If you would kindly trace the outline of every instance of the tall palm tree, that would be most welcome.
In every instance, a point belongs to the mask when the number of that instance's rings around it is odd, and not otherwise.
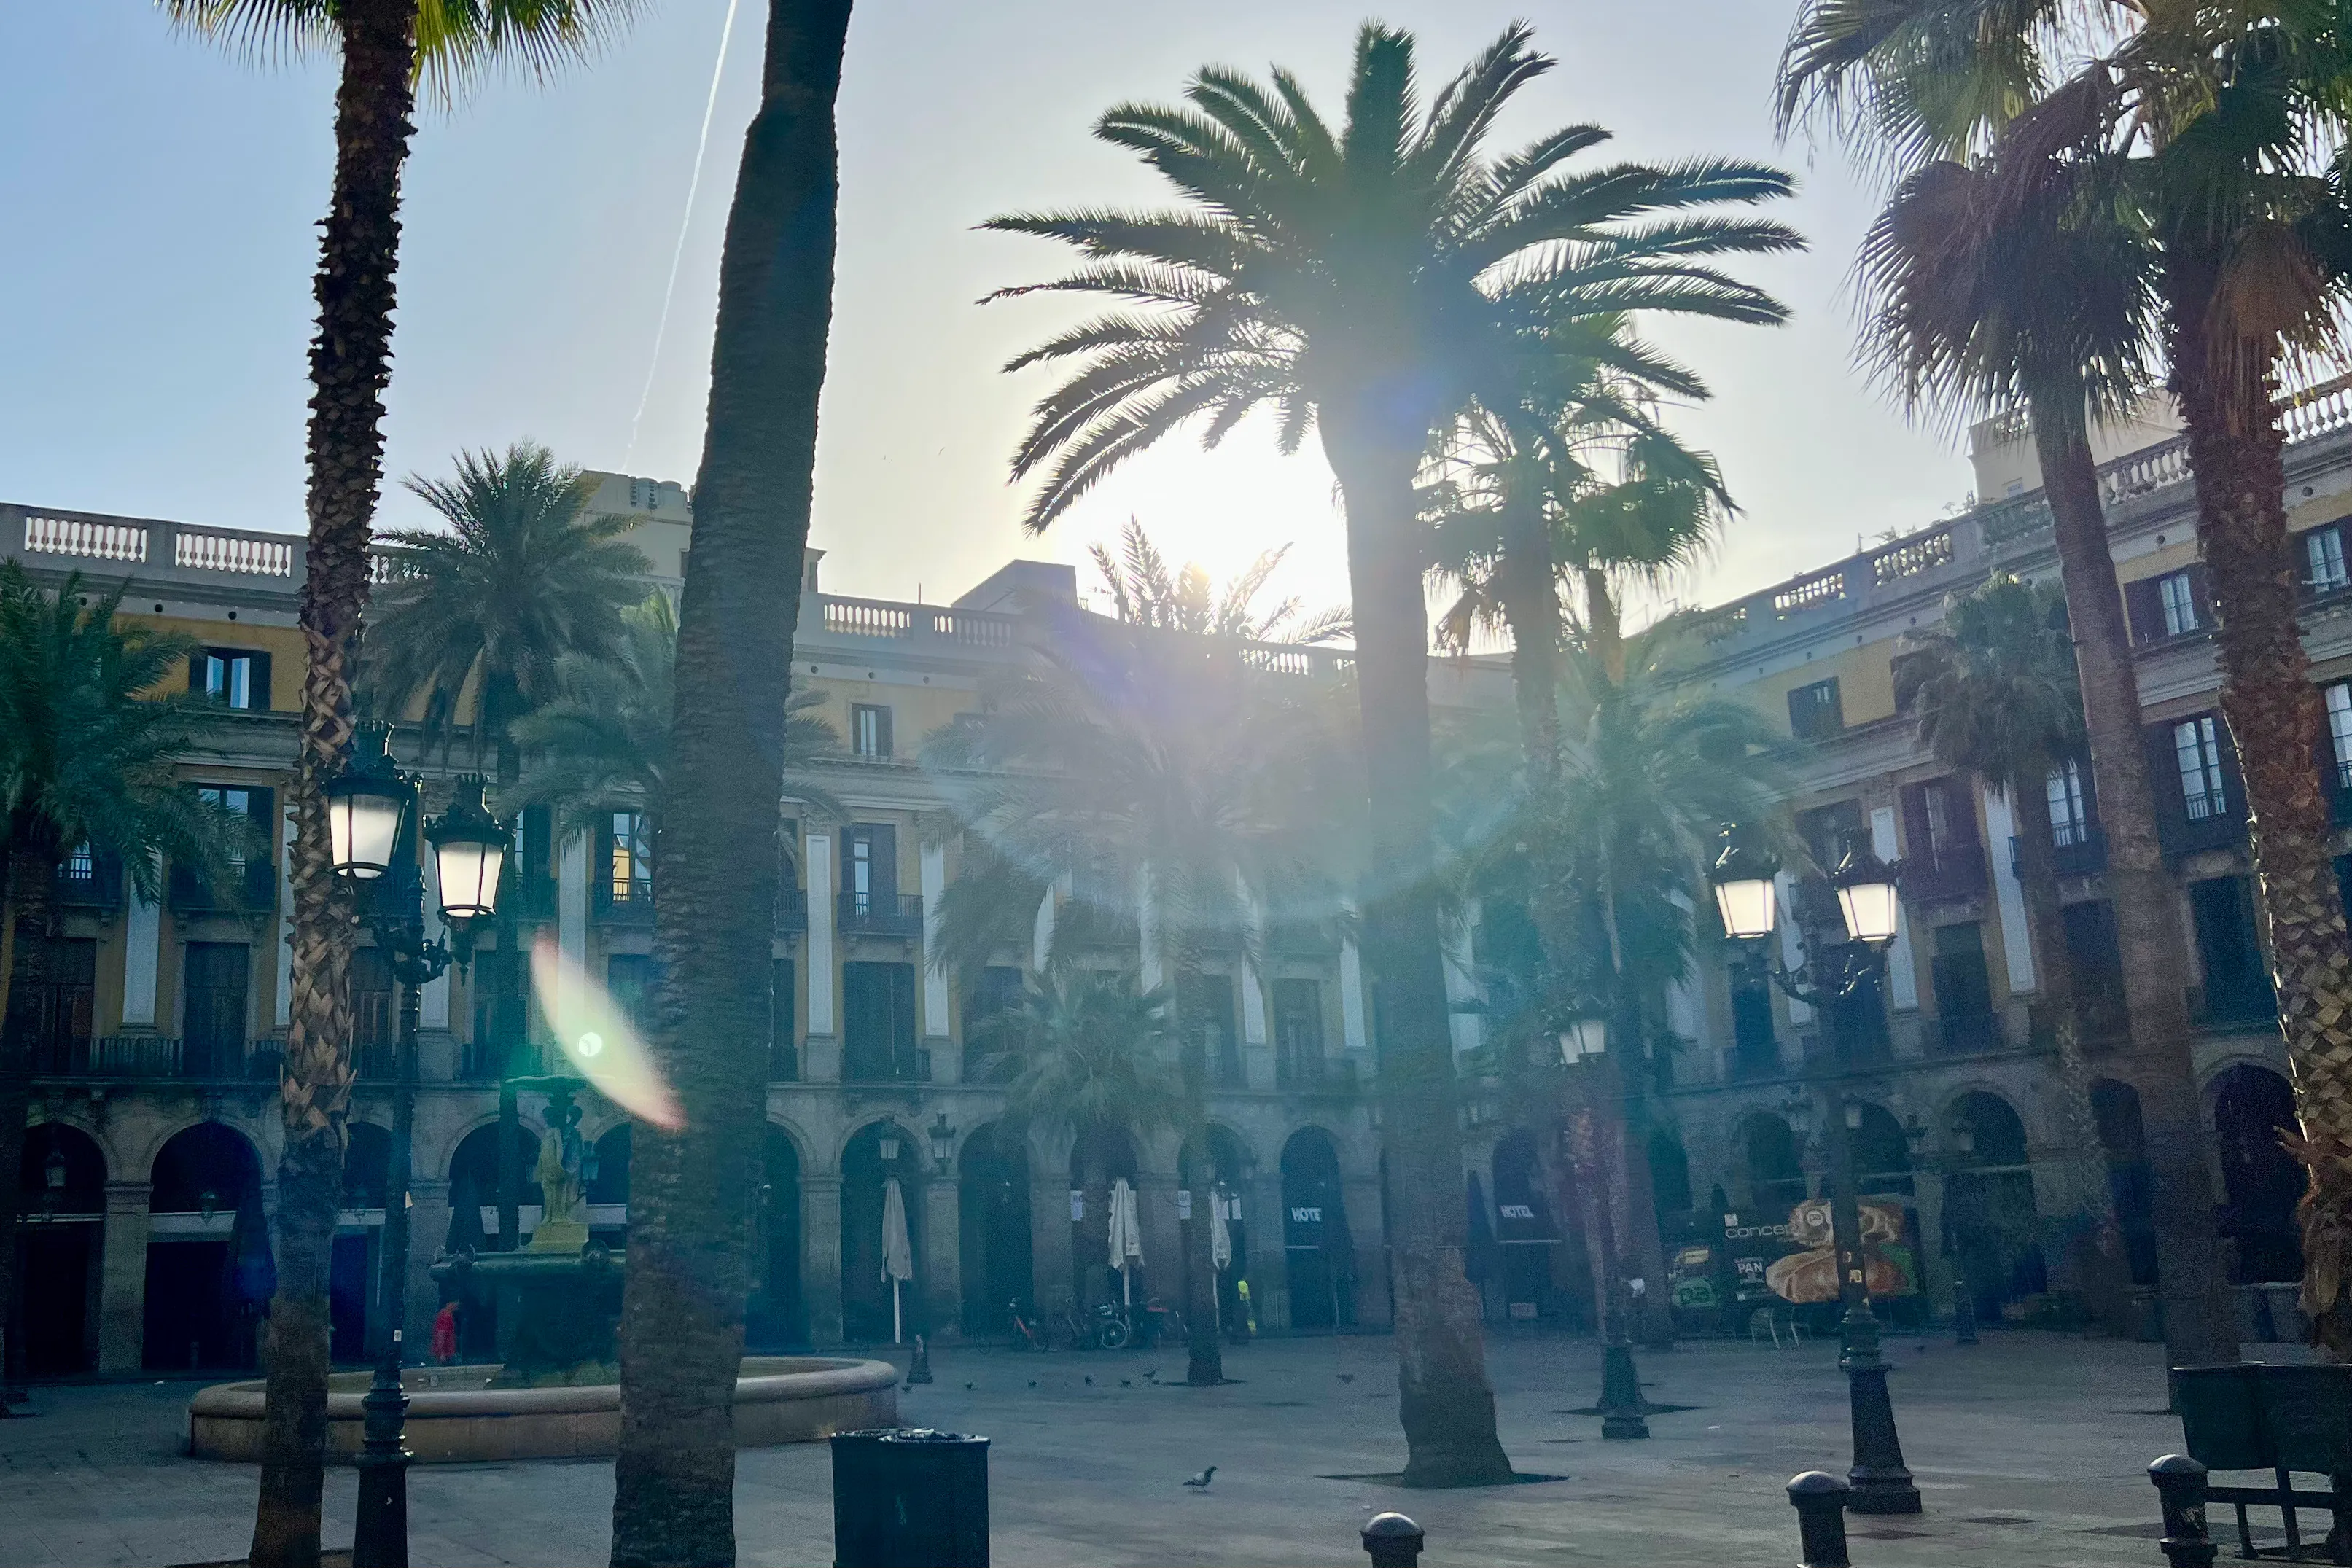
[[[514,741],[528,761],[513,790],[500,793],[501,810],[541,804],[552,806],[562,835],[591,831],[602,812],[624,805],[645,811],[649,824],[645,847],[658,877],[660,831],[669,808],[677,639],[677,622],[667,595],[657,591],[621,613],[622,635],[608,658],[569,653],[556,665],[551,699],[510,726]],[[844,821],[850,814],[843,804],[805,774],[806,768],[841,747],[832,723],[815,713],[827,703],[823,693],[803,687],[787,698],[783,742],[785,787],[793,796]]]
[[[616,1565],[734,1562],[732,1403],[742,1351],[766,1084],[776,857],[743,852],[772,839],[782,787],[792,648],[813,494],[819,400],[826,363],[838,210],[836,105],[852,0],[771,0],[760,105],[750,124],[722,253],[705,449],[694,490],[695,529],[679,614],[671,760],[654,951],[665,976],[652,1052],[683,1111],[683,1129],[639,1128],[633,1152],[630,1256],[619,1334],[623,1417],[615,1469],[613,1561]]]
[[[1091,211],[1003,216],[991,226],[1067,242],[1088,258],[1075,275],[1034,287],[1128,301],[1012,361],[1066,366],[1069,378],[1044,399],[1013,462],[1017,476],[1047,470],[1026,521],[1041,531],[1126,458],[1202,415],[1213,444],[1261,405],[1273,409],[1286,452],[1317,431],[1346,511],[1370,821],[1363,953],[1381,991],[1381,1082],[1399,1207],[1392,1217],[1401,1390],[1409,1485],[1498,1482],[1509,1473],[1496,1431],[1475,1296],[1462,1272],[1461,1159],[1432,866],[1427,634],[1414,483],[1437,430],[1484,391],[1491,406],[1509,406],[1516,362],[1529,335],[1634,308],[1774,322],[1780,307],[1712,266],[1712,256],[1789,249],[1800,242],[1783,226],[1700,211],[1785,194],[1787,176],[1759,165],[1711,160],[1569,172],[1567,161],[1607,139],[1597,126],[1567,126],[1511,156],[1490,157],[1483,146],[1497,112],[1551,64],[1515,25],[1422,108],[1410,36],[1372,23],[1359,33],[1343,127],[1334,131],[1290,73],[1275,70],[1271,88],[1219,67],[1197,74],[1183,109],[1120,105],[1097,121],[1097,137],[1135,152],[1183,193],[1185,207],[1150,214]],[[1688,385],[1693,381],[1633,343],[1596,343],[1593,357]]]
[[[1288,544],[1263,552],[1220,592],[1214,591],[1207,574],[1194,564],[1172,571],[1137,518],[1130,518],[1122,532],[1120,552],[1116,557],[1099,542],[1088,551],[1112,599],[1115,617],[1124,622],[1230,639],[1315,643],[1347,633],[1348,613],[1339,607],[1305,615],[1302,601],[1293,594],[1269,606],[1258,603],[1264,589],[1288,552]]]
[[[1039,888],[1061,879],[1135,915],[1148,981],[1171,983],[1171,1031],[1177,1041],[1185,1144],[1195,1152],[1208,1148],[1208,1017],[1196,1016],[1198,987],[1219,954],[1240,953],[1245,986],[1259,983],[1261,910],[1336,912],[1327,880],[1297,847],[1316,841],[1300,804],[1315,798],[1297,784],[1318,729],[1308,695],[1282,689],[1298,679],[1251,670],[1239,643],[1087,619],[1072,625],[1065,649],[1043,653],[989,686],[977,721],[943,730],[925,750],[925,760],[961,784],[956,815],[983,848],[958,881],[992,893],[965,895],[955,907],[997,927],[988,909],[1036,909]],[[1189,1227],[1187,1267],[1188,1382],[1209,1386],[1223,1381],[1206,1223]],[[957,936],[941,947],[971,953],[983,944]],[[1120,868],[1116,878],[1101,875],[1106,860]]]
[[[2149,386],[2159,259],[2138,216],[2130,163],[2102,144],[2037,158],[2000,135],[2050,87],[2040,20],[2065,9],[2053,0],[1902,0],[1870,11],[1822,0],[1801,13],[1781,70],[1783,127],[1808,114],[1829,120],[1899,178],[1892,199],[1865,238],[1857,269],[1866,301],[1864,358],[1912,411],[1946,418],[2024,416],[2040,463],[2066,597],[2108,858],[2132,1051],[2128,1071],[2148,1127],[2168,1357],[2180,1364],[2232,1358],[2238,1332],[2217,1228],[2184,993],[2174,980],[2187,952],[2177,893],[2165,863],[2127,622],[2106,530],[2090,434],[2099,420],[2125,413]]]
[[[140,897],[158,900],[164,858],[230,892],[232,858],[254,848],[244,824],[177,784],[175,762],[191,744],[195,715],[186,694],[155,695],[196,649],[186,636],[115,624],[123,589],[93,595],[77,575],[53,592],[41,588],[14,561],[0,562],[0,1415],[5,1414],[8,1369],[22,1351],[5,1340],[17,1296],[16,1234],[23,1200],[19,1179],[36,1040],[34,1030],[6,1031],[14,984],[46,985],[47,955],[56,932],[55,884],[68,856],[79,853],[119,863]]]
[[[1912,711],[1920,740],[1942,763],[2005,790],[2014,813],[2018,869],[2041,997],[2050,1018],[2060,1066],[2059,1093],[2069,1124],[2090,1134],[2074,1153],[2087,1174],[2080,1196],[2095,1228],[2092,1285],[2103,1312],[2112,1310],[2128,1276],[2108,1168],[2098,1141],[2083,1064],[2081,1016],[2056,869],[2052,789],[2087,743],[2076,662],[2062,590],[2000,574],[1947,602],[1941,627],[1911,635],[1915,654],[1897,673],[1896,709]]]
[[[338,1206],[352,1074],[347,978],[355,927],[335,883],[322,786],[341,766],[353,731],[349,669],[370,587],[369,549],[382,475],[383,390],[389,379],[399,239],[400,178],[411,141],[416,83],[447,101],[495,63],[514,63],[540,76],[593,49],[632,9],[632,0],[157,0],[169,20],[264,60],[311,50],[339,58],[333,179],[313,288],[320,313],[309,361],[312,392],[307,446],[307,550],[299,619],[306,647],[300,745],[289,806],[293,821],[292,1004],[280,1090],[285,1139],[279,1174],[278,1287],[269,1315],[268,1417],[252,1561],[259,1568],[310,1568],[318,1560],[329,1356],[328,1264]]]
[[[394,570],[377,595],[364,649],[362,683],[391,718],[423,702],[426,734],[448,739],[467,691],[472,693],[471,749],[477,765],[492,753],[502,779],[514,779],[520,760],[509,730],[514,721],[556,695],[558,666],[568,653],[596,661],[612,657],[623,637],[621,612],[644,594],[647,559],[618,538],[632,525],[625,517],[588,512],[589,485],[577,467],[558,465],[547,448],[526,441],[499,453],[459,453],[452,479],[407,478],[404,485],[445,519],[449,530],[402,529],[385,535]]]

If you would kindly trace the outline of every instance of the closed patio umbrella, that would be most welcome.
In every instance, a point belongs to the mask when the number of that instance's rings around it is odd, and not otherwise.
[[[1108,1265],[1121,1273],[1123,1301],[1131,1305],[1131,1270],[1139,1264],[1142,1255],[1135,1192],[1122,1176],[1115,1182],[1108,1205]]]
[[[1230,1266],[1233,1259],[1232,1240],[1226,1215],[1226,1198],[1221,1192],[1212,1195],[1210,1247],[1213,1267],[1216,1271],[1223,1271]]]
[[[893,1302],[894,1343],[903,1342],[901,1285],[911,1277],[911,1253],[905,1202],[898,1179],[892,1177],[886,1181],[883,1217],[883,1278],[890,1282]]]

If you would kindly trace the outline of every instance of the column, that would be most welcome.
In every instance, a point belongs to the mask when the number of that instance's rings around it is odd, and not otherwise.
[[[920,847],[919,875],[923,902],[922,1040],[930,1059],[931,1082],[948,1083],[962,1082],[961,1051],[951,1038],[949,975],[936,964],[940,909],[945,888],[943,845],[927,842]]]
[[[1914,1169],[1913,1177],[1915,1191],[1914,1202],[1919,1225],[1918,1266],[1922,1295],[1931,1314],[1939,1317],[1949,1311],[1948,1287],[1953,1273],[1942,1251],[1942,1207],[1945,1186],[1941,1172]]]
[[[922,1189],[922,1258],[918,1269],[926,1303],[922,1330],[936,1343],[952,1343],[961,1338],[962,1283],[961,1274],[961,1193],[959,1181],[950,1174],[928,1179]]]
[[[806,838],[807,896],[807,1035],[803,1069],[803,1079],[813,1082],[838,1082],[841,1071],[840,1043],[835,1022],[835,901],[832,861],[833,842],[830,835],[811,832]],[[830,1311],[835,1343],[839,1338],[837,1290]],[[837,1231],[837,1213],[831,1225]]]
[[[146,1182],[108,1183],[101,1244],[99,1369],[103,1374],[136,1372],[142,1365],[145,1270],[152,1186]]]
[[[290,806],[281,811],[277,906],[278,932],[273,1017],[275,1027],[282,1030],[290,1026],[292,981],[293,905],[291,874],[295,841],[293,815]]]
[[[1031,1185],[1034,1306],[1040,1312],[1060,1311],[1073,1306],[1071,1285],[1073,1261],[1066,1163],[1058,1168],[1050,1165],[1041,1166],[1033,1160]]]
[[[587,956],[587,931],[590,894],[587,834],[574,833],[562,841],[558,860],[558,933],[561,956],[584,971]]]
[[[1339,960],[1339,983],[1343,1049],[1349,1056],[1360,1058],[1368,1052],[1367,1004],[1359,946],[1351,936],[1343,941]],[[1369,1082],[1369,1071],[1359,1074]]]
[[[1343,1190],[1355,1258],[1354,1308],[1358,1326],[1385,1329],[1393,1320],[1386,1272],[1384,1220],[1378,1174],[1343,1176]]]
[[[1916,1011],[1919,1006],[1916,974],[1908,928],[1907,909],[1898,904],[1897,935],[1889,948],[1887,967],[1890,985],[1889,998],[1895,1011]],[[1893,806],[1874,808],[1869,815],[1873,852],[1890,862],[1896,859],[1895,813]]]
[[[1286,1329],[1290,1324],[1280,1177],[1276,1172],[1258,1172],[1248,1176],[1243,1184],[1244,1212],[1248,1241],[1247,1274],[1256,1322],[1262,1330]]]
[[[1480,916],[1477,899],[1467,900],[1460,922],[1446,925],[1443,939],[1445,987],[1449,1004],[1460,1005],[1483,1000],[1482,988],[1476,982],[1474,967],[1473,936]],[[1483,1039],[1483,1016],[1475,1012],[1454,1010],[1448,1016],[1454,1051],[1457,1056],[1477,1049]]]
[[[843,1341],[840,1219],[841,1179],[837,1175],[803,1175],[802,1181],[803,1254],[803,1296],[812,1343],[822,1346],[839,1345]]]
[[[2006,790],[1997,790],[1979,784],[1986,825],[1986,848],[1990,856],[1996,908],[2008,975],[2009,990],[2015,995],[2037,990],[2037,977],[2021,884],[2016,873],[2012,855],[2006,851],[2016,832],[2013,811]]]
[[[121,1026],[125,1033],[155,1033],[162,939],[161,905],[142,899],[134,887],[131,890],[125,931],[123,1002]],[[281,966],[281,974],[290,985],[290,962]]]
[[[431,1326],[440,1304],[439,1286],[429,1271],[441,1250],[450,1227],[449,1182],[412,1177],[409,1253],[404,1291],[406,1303],[403,1327],[411,1360],[429,1359]]]

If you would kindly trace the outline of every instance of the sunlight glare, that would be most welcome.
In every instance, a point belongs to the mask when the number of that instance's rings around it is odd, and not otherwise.
[[[532,983],[552,1033],[567,1057],[596,1090],[640,1120],[673,1132],[686,1124],[681,1105],[627,1017],[604,988],[551,939],[542,937],[531,949]]]

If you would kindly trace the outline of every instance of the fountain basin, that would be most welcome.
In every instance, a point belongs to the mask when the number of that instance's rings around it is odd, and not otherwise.
[[[502,1367],[489,1364],[409,1368],[403,1380],[410,1400],[404,1429],[406,1448],[421,1463],[478,1462],[523,1458],[611,1457],[617,1451],[620,1419],[617,1383],[545,1387],[490,1386]],[[734,1424],[737,1446],[745,1448],[820,1440],[835,1432],[896,1425],[898,1370],[888,1363],[839,1357],[745,1357],[735,1390]],[[194,1457],[257,1463],[262,1456],[266,1385],[254,1380],[207,1386],[189,1401],[190,1451]],[[362,1399],[373,1378],[368,1372],[333,1374],[328,1384],[328,1450],[331,1458],[350,1459],[362,1450]]]

